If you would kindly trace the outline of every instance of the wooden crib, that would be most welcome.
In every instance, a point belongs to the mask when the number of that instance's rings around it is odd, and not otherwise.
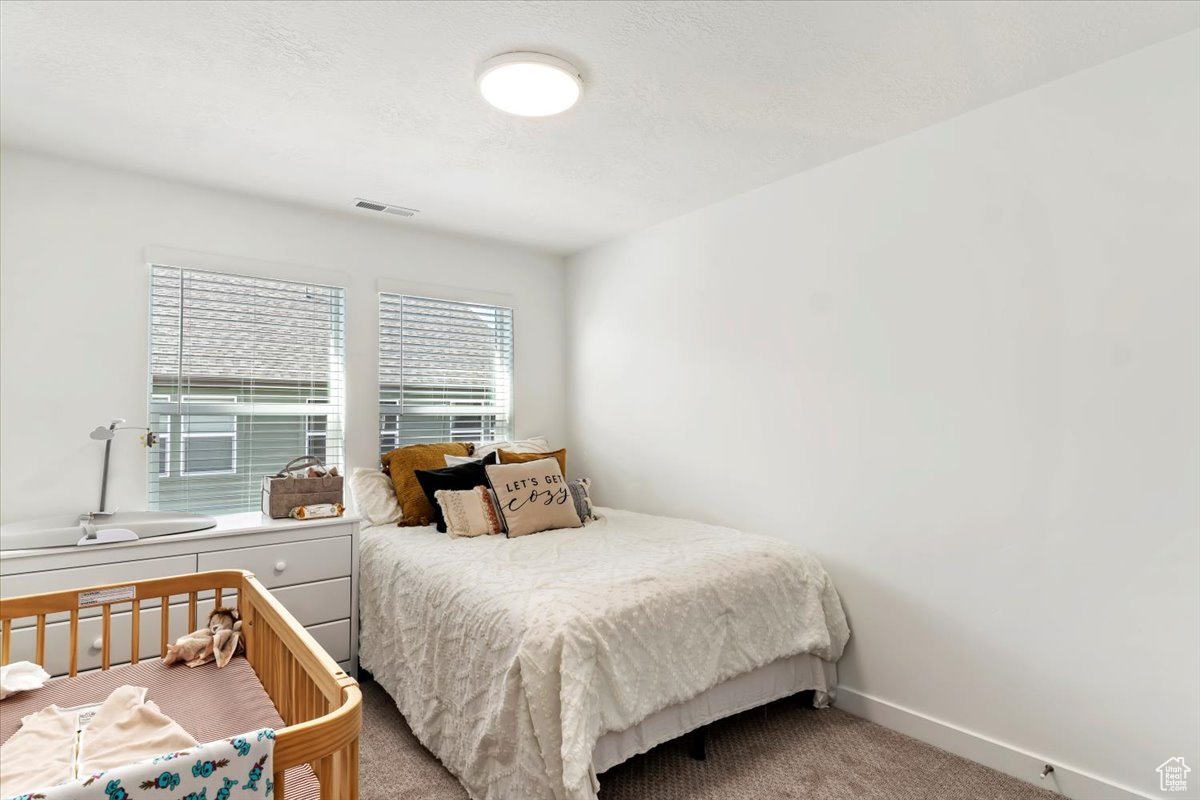
[[[361,725],[362,697],[357,682],[343,671],[299,623],[250,572],[239,570],[215,571],[0,599],[0,664],[10,663],[14,619],[36,618],[35,663],[46,664],[47,615],[69,613],[69,680],[77,675],[80,609],[101,608],[101,670],[109,670],[115,658],[124,661],[124,655],[111,652],[116,618],[129,625],[131,646],[127,663],[138,665],[142,639],[141,620],[147,600],[159,600],[159,636],[160,656],[172,640],[169,619],[172,598],[187,597],[188,632],[199,628],[198,604],[212,599],[218,605],[236,591],[246,659],[286,726],[276,731],[274,754],[275,798],[285,800],[284,771],[308,763],[320,784],[320,800],[356,800],[358,796],[358,742]],[[114,618],[113,607],[133,612]]]

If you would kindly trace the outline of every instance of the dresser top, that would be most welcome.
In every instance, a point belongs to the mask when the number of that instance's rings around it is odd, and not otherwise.
[[[214,516],[218,524],[213,528],[188,534],[177,534],[181,536],[212,535],[230,533],[253,533],[278,530],[302,528],[306,529],[359,521],[360,517],[349,515],[338,517],[303,520],[297,520],[289,518],[274,519],[259,512],[258,511]]]
[[[78,563],[97,563],[153,557],[197,549],[208,550],[225,546],[245,546],[233,541],[217,544],[212,541],[235,537],[252,537],[257,540],[272,541],[296,538],[319,538],[328,527],[352,525],[356,531],[359,516],[347,516],[307,520],[273,519],[257,511],[215,516],[216,526],[204,530],[142,538],[138,540],[100,544],[0,551],[0,573],[25,571],[17,564],[28,560],[40,562],[49,557],[62,566],[72,566]],[[327,535],[338,535],[333,530]]]

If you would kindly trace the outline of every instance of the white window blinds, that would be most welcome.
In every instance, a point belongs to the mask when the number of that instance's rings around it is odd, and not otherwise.
[[[380,453],[408,444],[454,441],[494,441],[510,439],[512,414],[513,316],[510,308],[381,292],[379,307]]]
[[[275,473],[296,455],[315,454],[328,465],[343,468],[344,289],[333,287],[154,265],[151,272],[150,427],[162,437],[148,458],[149,507],[155,509],[226,513],[259,509],[261,476]]]

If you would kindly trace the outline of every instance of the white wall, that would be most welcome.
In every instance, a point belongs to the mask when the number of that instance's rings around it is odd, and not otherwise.
[[[729,524],[794,540],[814,550],[832,572],[850,615],[854,637],[840,674],[852,692],[928,716],[1143,793],[1157,790],[1156,766],[1175,754],[1200,764],[1198,680],[1200,427],[1200,34],[1189,34],[572,257],[568,276],[569,446],[602,503]]]
[[[555,442],[564,436],[562,270],[560,258],[499,244],[421,232],[397,219],[375,220],[300,208],[7,150],[0,155],[0,491],[0,519],[8,521],[55,512],[76,513],[96,507],[102,447],[86,434],[114,416],[144,423],[147,408],[148,246],[215,254],[212,262],[261,261],[284,277],[314,269],[342,272],[347,291],[347,458],[353,467],[377,463],[377,280],[409,281],[511,294],[515,308],[515,418],[519,435],[544,433]],[[127,509],[146,508],[146,454],[131,435],[114,444],[110,504]]]

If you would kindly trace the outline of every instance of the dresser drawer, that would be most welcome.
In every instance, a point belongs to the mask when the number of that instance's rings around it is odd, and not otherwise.
[[[156,559],[10,575],[4,576],[0,581],[0,596],[9,597],[85,588],[97,585],[120,583],[192,573],[196,571],[197,558],[194,554]],[[93,617],[101,613],[99,606],[79,610],[81,618]],[[35,624],[35,618],[22,618],[14,621],[14,628],[30,627]],[[67,613],[49,615],[48,622],[69,618]],[[146,607],[157,606],[158,600],[143,602]]]
[[[351,578],[345,577],[321,582],[295,585],[272,590],[272,595],[282,603],[301,625],[308,626],[349,618],[352,614],[351,599]]]
[[[196,555],[184,555],[164,558],[10,575],[5,576],[0,582],[0,596],[6,597],[45,593],[113,583],[118,583],[192,573],[196,571]]]
[[[306,627],[308,631],[335,661],[342,662],[350,659],[350,621],[347,619],[313,626]]]
[[[352,539],[349,535],[330,538],[203,553],[198,556],[198,570],[244,569],[253,572],[260,582],[269,588],[307,583],[351,575]]]

